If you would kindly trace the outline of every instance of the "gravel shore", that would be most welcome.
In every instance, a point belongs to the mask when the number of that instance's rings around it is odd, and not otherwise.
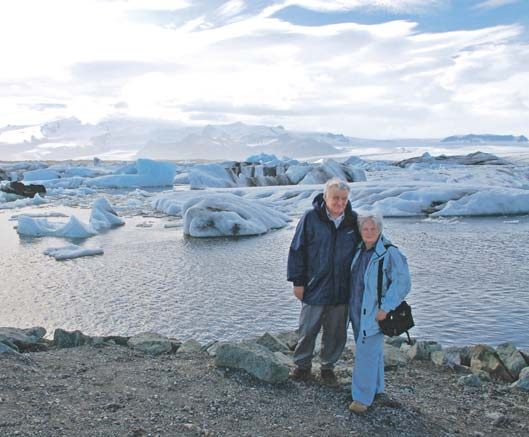
[[[420,436],[455,435],[529,435],[529,393],[509,388],[509,384],[496,381],[485,382],[481,387],[459,386],[457,380],[468,372],[439,367],[429,361],[415,361],[405,366],[386,371],[386,394],[377,400],[366,414],[359,416],[348,413],[352,356],[339,362],[336,369],[340,382],[339,389],[323,386],[316,371],[314,380],[307,382],[288,381],[284,384],[274,385],[262,382],[243,371],[215,367],[214,359],[205,352],[189,352],[152,356],[114,344],[25,353],[21,355],[0,354],[0,436],[188,436],[198,435],[221,436],[342,436],[359,435]]]

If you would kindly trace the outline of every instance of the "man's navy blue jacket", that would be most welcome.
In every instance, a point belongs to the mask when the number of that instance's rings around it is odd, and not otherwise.
[[[327,215],[323,194],[319,193],[313,201],[313,209],[306,212],[299,222],[289,250],[287,270],[287,279],[297,286],[305,286],[303,303],[318,305],[334,305],[348,303],[349,293],[351,264],[355,250],[360,238],[357,226],[357,215],[351,208],[350,202],[346,202],[345,217],[337,229]]]

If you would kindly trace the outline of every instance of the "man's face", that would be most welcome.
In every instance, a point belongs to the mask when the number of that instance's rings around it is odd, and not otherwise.
[[[348,198],[348,194],[349,194],[347,190],[341,190],[335,187],[331,187],[324,196],[324,200],[327,208],[333,217],[336,218],[342,214],[345,210],[347,203]]]

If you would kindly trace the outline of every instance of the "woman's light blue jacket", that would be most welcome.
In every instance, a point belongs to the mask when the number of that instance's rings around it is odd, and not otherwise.
[[[375,249],[366,269],[364,276],[364,280],[365,288],[362,302],[360,328],[359,336],[370,336],[381,332],[376,317],[379,308],[378,305],[377,284],[378,276],[378,261],[383,258],[383,273],[382,290],[381,309],[388,312],[396,308],[405,298],[411,288],[411,280],[408,266],[406,258],[397,247],[393,246],[390,241],[381,235],[376,244]],[[360,243],[352,262],[351,269],[352,270],[359,257],[361,248],[363,243]]]

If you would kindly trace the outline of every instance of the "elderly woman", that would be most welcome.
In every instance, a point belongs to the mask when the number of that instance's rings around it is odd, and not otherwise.
[[[384,393],[384,359],[383,354],[384,336],[377,321],[383,320],[388,312],[396,308],[404,299],[411,287],[410,274],[405,256],[382,235],[383,226],[381,214],[358,216],[358,225],[362,240],[357,249],[351,268],[351,289],[349,307],[349,315],[353,328],[356,345],[355,364],[352,377],[352,396],[353,400],[348,409],[355,413],[364,413],[372,403],[376,394]],[[379,265],[380,260],[383,264],[382,295],[380,308],[379,306],[377,289]]]

